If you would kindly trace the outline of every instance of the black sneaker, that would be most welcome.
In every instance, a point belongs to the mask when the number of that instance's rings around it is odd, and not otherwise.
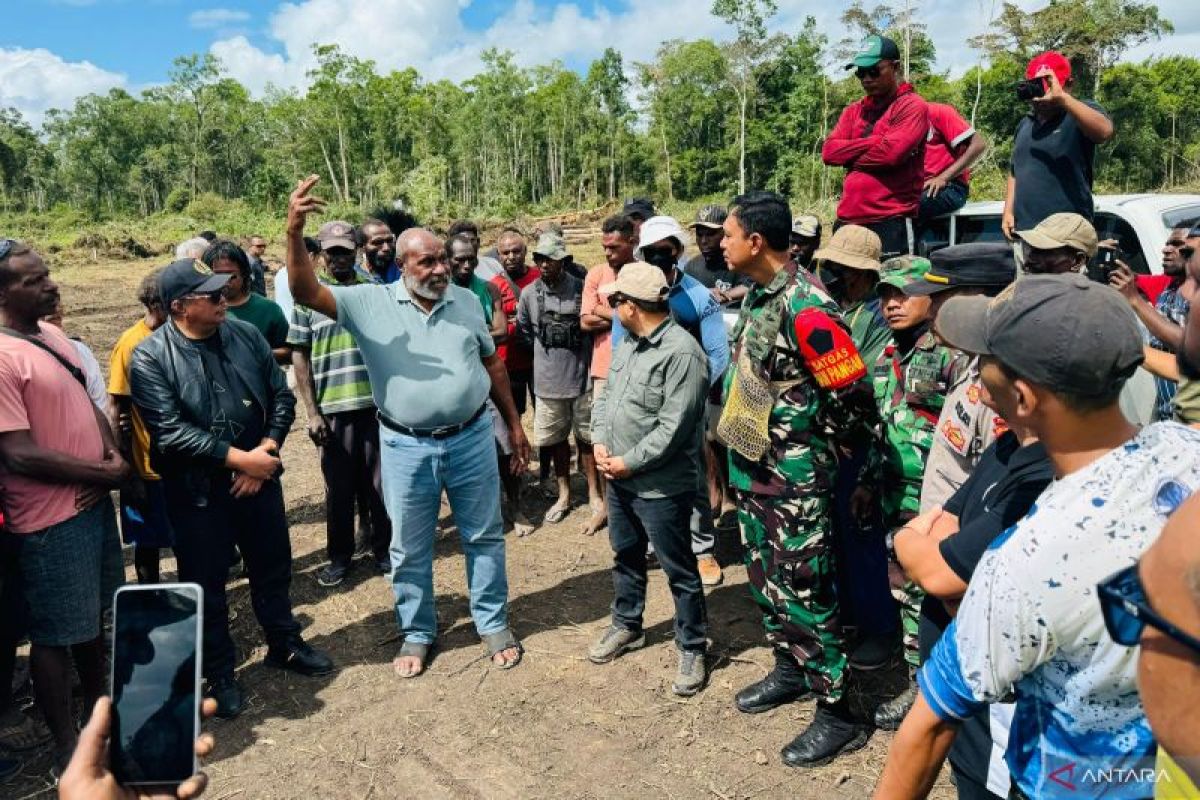
[[[245,695],[239,683],[231,676],[230,676],[210,682],[206,695],[216,700],[218,705],[216,716],[223,719],[231,719],[240,715],[245,710]]]
[[[269,647],[263,664],[273,668],[289,670],[307,676],[319,676],[334,672],[334,664],[328,655],[297,638],[285,646]]]
[[[356,542],[356,546],[352,556],[352,560],[360,560],[368,558],[372,556],[372,548],[370,542],[370,538],[360,529]]]
[[[786,766],[801,768],[812,768],[829,764],[840,754],[855,751],[865,746],[870,737],[870,727],[851,718],[844,700],[839,706],[829,706],[818,702],[813,720],[808,728],[781,750],[781,758]]]
[[[317,574],[317,581],[320,586],[329,588],[337,586],[344,582],[349,570],[349,564],[331,562],[319,570]]]

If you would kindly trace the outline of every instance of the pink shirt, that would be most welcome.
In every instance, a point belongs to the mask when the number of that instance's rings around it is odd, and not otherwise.
[[[11,336],[0,334],[0,433],[27,430],[38,447],[97,462],[103,460],[104,448],[92,403],[85,389],[54,357],[32,344]],[[0,496],[9,531],[20,534],[34,533],[74,517],[78,485],[46,482],[0,471]],[[69,339],[53,326],[41,322],[41,338],[76,367],[83,367]]]
[[[600,297],[598,290],[600,286],[616,280],[616,273],[606,263],[589,270],[586,276],[582,293],[581,314],[593,314],[598,303],[607,305],[607,299]],[[606,379],[609,371],[612,350],[611,339],[611,331],[606,330],[602,332],[593,332],[593,350],[590,373],[593,378]]]

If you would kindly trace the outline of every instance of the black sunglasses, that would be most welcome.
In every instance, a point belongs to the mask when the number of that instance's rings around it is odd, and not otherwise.
[[[855,70],[855,74],[858,79],[861,79],[865,77],[878,78],[881,74],[881,69],[879,66],[868,67],[860,67]]]
[[[219,305],[223,298],[224,297],[223,290],[219,289],[211,292],[203,293],[191,293],[186,295],[184,299],[203,299],[207,300],[214,305]]]
[[[1116,573],[1099,583],[1097,587],[1103,617],[1108,631],[1115,642],[1127,646],[1134,646],[1139,643],[1144,628],[1148,625],[1162,632],[1172,639],[1200,653],[1200,640],[1183,631],[1160,615],[1151,608],[1138,572],[1138,565],[1134,564]]]

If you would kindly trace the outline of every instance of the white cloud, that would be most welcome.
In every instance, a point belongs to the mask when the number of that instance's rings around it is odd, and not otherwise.
[[[126,76],[102,69],[86,61],[69,63],[46,49],[0,48],[0,106],[13,106],[20,110],[32,125],[40,125],[46,111],[52,108],[69,108],[78,97],[93,93],[103,93],[114,87],[126,85]]]
[[[667,39],[708,37],[720,40],[732,37],[731,27],[707,13],[707,4],[689,0],[659,0],[653,3],[637,3],[617,12],[577,0],[560,1],[549,14],[530,0],[520,0],[486,31],[468,31],[459,14],[471,0],[296,0],[280,4],[271,17],[268,29],[274,55],[240,37],[225,37],[211,46],[214,53],[222,58],[231,74],[258,92],[269,82],[288,87],[304,86],[306,73],[315,63],[311,51],[314,43],[335,43],[352,56],[371,59],[383,70],[415,66],[426,78],[462,80],[478,72],[482,50],[491,47],[513,50],[517,63],[528,66],[559,60],[589,60],[598,57],[606,47],[617,46],[628,63],[652,60],[660,44]],[[977,61],[965,40],[986,28],[988,16],[999,11],[999,0],[928,0],[920,6],[920,17],[927,21],[939,52],[939,67],[959,74]],[[781,0],[779,12],[770,23],[774,31],[795,33],[810,14],[834,44],[841,39],[840,7],[807,0]],[[1019,0],[1019,5],[1030,7],[1041,0]]]
[[[248,12],[223,8],[194,10],[188,17],[188,23],[192,28],[205,30],[212,29],[219,29],[248,22],[251,16]]]

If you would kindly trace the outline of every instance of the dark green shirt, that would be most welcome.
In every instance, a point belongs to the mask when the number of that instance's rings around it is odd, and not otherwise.
[[[272,349],[276,349],[286,345],[289,329],[289,324],[280,307],[275,302],[251,292],[246,303],[239,306],[228,306],[228,313],[235,318],[253,325],[263,334]]]
[[[693,336],[669,318],[644,339],[628,333],[614,349],[606,389],[593,408],[593,441],[606,447],[611,455],[621,457],[633,475],[616,483],[643,498],[665,498],[697,490],[704,473],[701,458],[704,410],[708,387],[708,357]]]

